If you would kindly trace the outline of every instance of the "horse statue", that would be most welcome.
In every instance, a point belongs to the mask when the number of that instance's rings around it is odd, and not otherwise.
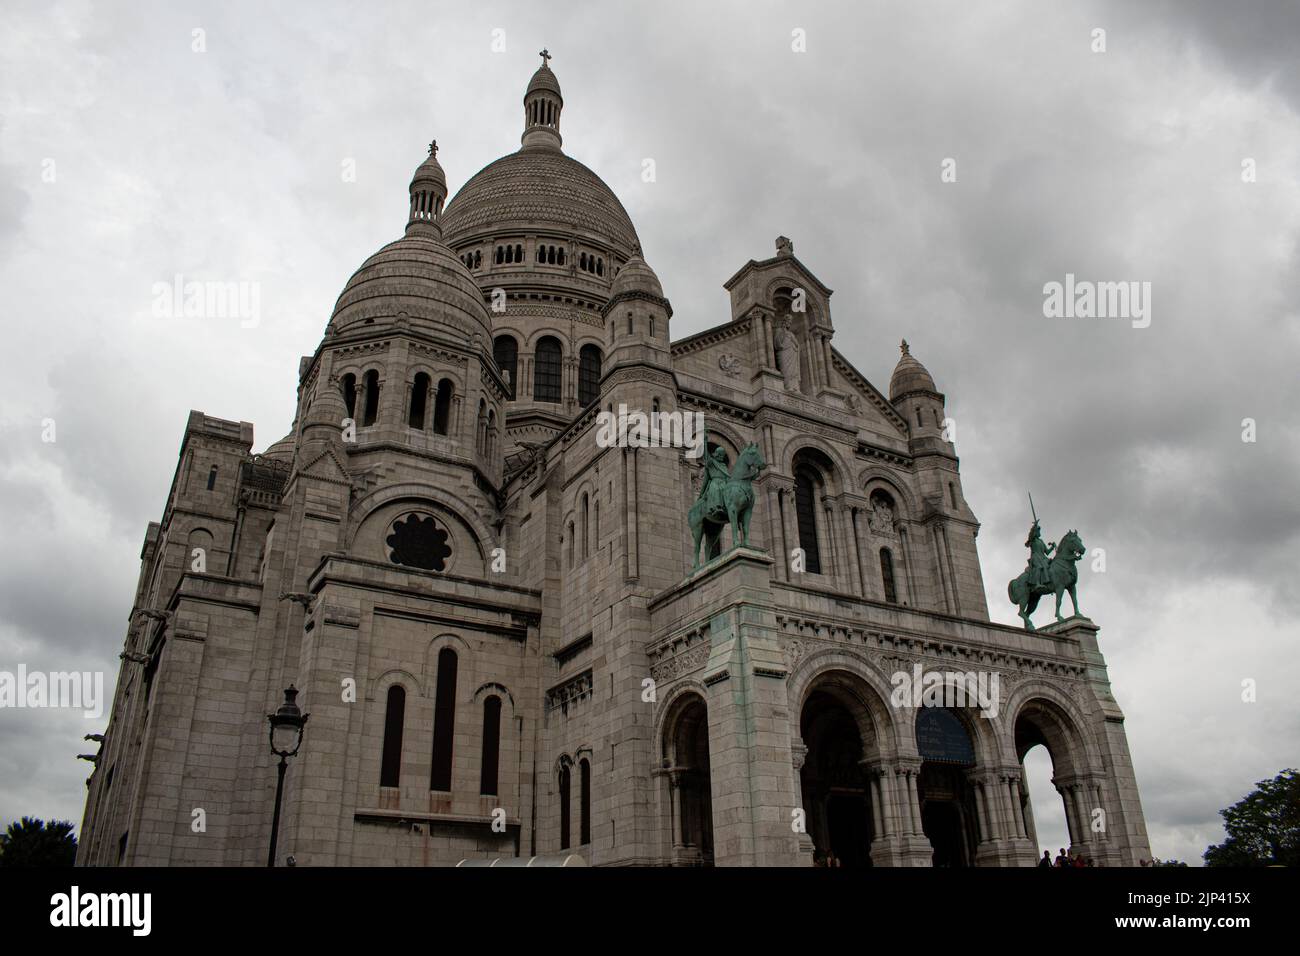
[[[1030,616],[1036,608],[1041,596],[1055,593],[1056,605],[1056,621],[1062,621],[1061,606],[1063,592],[1068,591],[1077,617],[1080,613],[1077,604],[1076,586],[1078,579],[1076,564],[1087,552],[1077,530],[1069,530],[1055,549],[1055,553],[1040,566],[1036,567],[1035,557],[1031,557],[1031,565],[1008,585],[1008,594],[1011,602],[1017,606],[1026,630],[1035,630]],[[1031,554],[1046,556],[1052,549],[1051,545],[1036,551],[1031,544]],[[1029,537],[1031,542],[1036,539],[1037,521]]]
[[[752,482],[766,465],[758,445],[751,443],[741,451],[734,466],[724,479],[725,463],[720,459],[706,461],[706,480],[698,498],[688,513],[688,522],[692,532],[694,544],[694,569],[700,568],[700,546],[704,542],[706,555],[710,554],[720,538],[724,526],[730,524],[732,531],[732,548],[748,545],[748,534],[755,498]]]

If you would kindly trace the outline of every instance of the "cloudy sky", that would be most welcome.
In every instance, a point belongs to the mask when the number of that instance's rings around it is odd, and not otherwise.
[[[769,257],[779,233],[831,289],[836,346],[884,389],[905,336],[948,397],[967,496],[982,522],[980,549],[993,619],[1016,624],[1004,584],[1023,567],[1028,488],[1052,540],[1072,526],[1107,557],[1104,574],[1083,569],[1081,607],[1096,621],[1128,732],[1154,853],[1195,862],[1222,835],[1218,811],[1300,757],[1295,550],[1300,536],[1298,417],[1300,171],[1300,8],[1296,4],[955,2],[841,3],[65,3],[9,1],[0,42],[0,296],[6,345],[0,423],[0,670],[103,670],[114,683],[146,523],[161,515],[188,409],[255,423],[259,450],[289,430],[298,357],[314,350],[342,284],[367,255],[402,232],[408,179],[436,136],[451,188],[519,143],[522,91],[545,45],[563,87],[565,150],[600,173],[625,202],[673,306],[676,338],[727,320],[723,281],[748,259]],[[23,813],[79,821],[85,792],[82,734],[105,725],[65,711],[0,710],[0,825]],[[1070,273],[1084,280],[1151,282],[1152,322],[1043,316],[1043,286]],[[260,283],[260,320],[155,318],[151,288],[175,277]],[[1047,770],[1034,764],[1042,843],[1058,847],[1060,814],[1041,788]],[[1244,679],[1257,681],[1257,702],[1242,702]],[[1255,420],[1256,442],[1242,442],[1245,418]],[[656,181],[641,180],[644,159],[655,160]],[[42,442],[44,420],[54,419],[56,441]],[[940,179],[950,157],[957,181]]]

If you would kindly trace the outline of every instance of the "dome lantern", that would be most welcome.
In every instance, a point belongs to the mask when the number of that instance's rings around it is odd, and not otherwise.
[[[525,128],[520,140],[524,147],[538,147],[559,150],[562,144],[562,138],[559,131],[559,124],[563,101],[558,80],[550,69],[548,62],[552,55],[545,48],[539,53],[543,61],[541,66],[534,74],[529,83],[524,96]]]
[[[435,140],[430,143],[428,157],[417,169],[409,186],[410,206],[406,231],[408,235],[418,233],[438,238],[442,236],[441,216],[447,195],[447,186],[445,174],[436,157],[438,148]]]

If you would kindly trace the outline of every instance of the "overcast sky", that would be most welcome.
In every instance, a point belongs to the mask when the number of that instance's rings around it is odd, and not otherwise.
[[[564,149],[597,171],[621,197],[674,306],[674,338],[727,321],[725,279],[787,234],[801,260],[831,287],[835,345],[884,391],[903,336],[949,398],[966,495],[981,522],[980,551],[992,618],[1017,624],[1005,583],[1022,569],[1030,489],[1050,540],[1077,526],[1088,548],[1105,548],[1105,574],[1081,565],[1081,609],[1095,620],[1126,725],[1154,853],[1198,863],[1206,845],[1223,839],[1218,811],[1300,758],[1297,634],[1300,235],[1300,4],[980,2],[835,3],[49,3],[7,3],[0,43],[0,296],[6,344],[0,422],[0,670],[104,670],[112,693],[146,522],[160,518],[188,410],[255,423],[259,451],[290,429],[299,356],[313,352],[344,282],[365,257],[403,231],[408,179],[436,136],[451,189],[520,142],[522,92],[546,45],[564,92]],[[85,795],[81,735],[105,726],[65,711],[0,710],[0,826],[20,814],[80,820]],[[1070,274],[1086,280],[1151,282],[1152,321],[1043,317],[1043,285]],[[260,283],[260,320],[154,318],[151,288],[174,277]],[[1034,780],[1044,846],[1060,814]],[[1245,678],[1258,681],[1258,702],[1241,701]],[[1242,419],[1256,420],[1257,442],[1242,442]],[[940,181],[944,159],[956,160],[956,182]],[[806,30],[806,53],[792,50],[793,30]],[[56,442],[40,440],[47,418],[56,420]],[[644,159],[655,160],[656,182],[641,180]]]

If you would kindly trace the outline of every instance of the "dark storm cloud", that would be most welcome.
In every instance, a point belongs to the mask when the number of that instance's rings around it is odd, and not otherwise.
[[[1071,526],[1108,553],[1106,574],[1085,573],[1084,609],[1099,619],[1158,853],[1193,859],[1217,831],[1217,811],[1280,767],[1279,728],[1296,728],[1298,708],[1278,685],[1292,679],[1293,561],[1300,538],[1296,356],[1300,348],[1300,211],[1291,171],[1300,166],[1297,5],[1206,2],[1078,5],[941,3],[599,6],[386,4],[381,17],[342,3],[316,4],[309,22],[289,7],[259,5],[18,6],[1,37],[0,278],[15,364],[0,402],[0,520],[14,545],[0,555],[0,663],[15,656],[116,668],[146,522],[160,517],[188,409],[256,423],[259,449],[289,429],[298,356],[312,352],[345,280],[366,256],[402,231],[408,178],[435,136],[453,193],[478,168],[518,146],[521,90],[546,45],[565,93],[564,149],[596,170],[624,201],[674,308],[673,334],[679,338],[729,319],[723,281],[748,259],[770,257],[778,233],[794,238],[797,255],[832,289],[836,347],[884,389],[905,336],[949,397],[966,495],[983,524],[979,540],[992,617],[1011,621],[1002,583],[1021,569],[1030,488],[1052,538]],[[0,820],[25,812],[80,817],[79,733],[57,721],[0,713]],[[150,317],[149,288],[176,275],[260,281],[265,313],[260,327]],[[1070,272],[1088,280],[1150,280],[1154,293],[1152,324],[1044,318],[1042,287]],[[1239,702],[1237,680],[1253,674],[1270,683],[1254,712]],[[58,183],[40,183],[42,158],[58,158]],[[1244,156],[1259,161],[1259,183],[1239,181]],[[57,445],[41,444],[39,422],[57,419]],[[1105,55],[1088,49],[1094,26],[1109,31]],[[1258,420],[1258,443],[1240,442],[1244,417]],[[943,158],[957,159],[957,183],[939,181]],[[1165,743],[1191,726],[1196,738],[1172,753]],[[806,30],[808,53],[791,53],[791,30]],[[206,53],[191,51],[194,28],[206,30]],[[490,52],[494,29],[505,30],[506,53]],[[1241,631],[1229,656],[1222,633]]]

